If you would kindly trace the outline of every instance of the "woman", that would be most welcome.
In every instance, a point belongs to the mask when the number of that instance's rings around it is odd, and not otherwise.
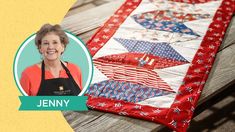
[[[42,55],[42,62],[38,63],[26,68],[22,73],[21,79],[20,81],[21,85],[26,93],[30,96],[51,95],[58,95],[56,96],[65,95],[78,95],[82,88],[82,75],[79,67],[74,64],[67,62],[61,61],[61,56],[64,52],[67,45],[69,43],[68,38],[64,31],[63,31],[59,25],[55,25],[45,24],[41,28],[36,34],[35,42],[40,54]]]

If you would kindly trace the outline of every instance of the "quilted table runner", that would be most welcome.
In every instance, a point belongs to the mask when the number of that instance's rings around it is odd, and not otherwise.
[[[235,5],[234,0],[127,0],[107,21],[95,34],[88,42],[87,45],[93,58],[94,66],[94,76],[90,87],[87,92],[88,100],[87,105],[94,109],[147,120],[163,124],[177,131],[186,131],[193,114],[195,107],[212,65],[217,51],[221,43],[234,11]]]

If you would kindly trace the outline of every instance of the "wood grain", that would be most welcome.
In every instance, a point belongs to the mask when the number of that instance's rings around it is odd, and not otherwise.
[[[79,8],[74,8],[74,9],[69,11],[65,16],[65,17],[72,16],[74,14],[76,14],[84,11],[95,7],[95,6],[97,6],[92,3],[87,3],[89,4],[86,4],[83,6]]]
[[[235,44],[235,38],[234,40],[235,36],[235,16],[234,14],[227,30],[225,35],[224,40],[221,45],[219,51],[220,51],[229,46],[233,44]]]
[[[70,9],[71,10],[75,9],[73,8],[79,8],[77,7],[82,6],[86,5],[86,4],[91,2],[95,0],[77,0],[72,6]]]
[[[83,33],[79,35],[78,35],[85,43],[90,39],[93,34],[95,34],[95,33],[98,29],[99,28],[94,28],[96,29],[93,29],[87,32]]]
[[[126,131],[131,132],[146,131],[150,131],[156,128],[157,126],[155,123],[137,119],[121,116],[116,115],[108,113],[105,113],[97,111],[90,111],[92,110],[85,112],[71,112],[73,111],[68,112],[66,112],[70,114],[63,113],[66,118],[68,122],[75,131],[82,131],[86,132],[95,131],[119,131],[121,132]]]
[[[216,58],[211,71],[207,80],[204,88],[201,95],[199,102],[199,104],[204,102],[210,98],[212,96],[218,93],[229,86],[235,83],[235,44],[233,44],[220,51],[216,56]]]
[[[134,131],[132,132],[153,131],[158,130],[160,125],[155,123],[137,119],[106,113],[101,112],[97,111],[90,110],[86,112],[64,111],[63,114],[68,122],[75,131],[113,131]],[[203,103],[212,96],[216,94],[221,90],[225,88],[229,85],[235,83],[235,35],[235,16],[233,19],[227,32],[224,40],[222,44],[216,57],[215,62],[209,75],[209,77],[202,92],[199,103]],[[75,33],[85,42],[94,34],[97,29],[106,19],[110,17],[123,2],[123,1],[113,1],[97,7],[79,13],[75,12],[71,14],[62,21],[62,27]]]
[[[231,76],[229,75],[234,73],[235,67],[234,65],[235,61],[233,57],[235,54],[230,48],[235,46],[235,16],[233,16],[225,35],[224,39],[216,56],[215,61],[211,70],[208,78],[205,85],[200,98],[199,101],[198,105],[208,100],[213,96],[229,86],[235,83],[235,74]],[[231,70],[231,73],[228,71]]]
[[[120,0],[118,1],[110,2],[102,5],[83,12],[78,13],[64,18],[61,24],[62,28],[68,30],[73,33],[76,34],[80,34],[91,30],[98,27],[106,21],[118,8],[124,1],[125,0]]]

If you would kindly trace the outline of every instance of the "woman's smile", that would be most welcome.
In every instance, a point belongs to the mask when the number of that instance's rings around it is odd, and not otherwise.
[[[41,45],[39,49],[44,58],[44,60],[49,61],[55,61],[55,60],[59,61],[62,53],[64,52],[64,45],[62,44],[60,39],[58,35],[53,32],[51,32],[47,34],[42,38],[42,42]]]
[[[59,52],[56,50],[46,50],[43,55],[44,57],[44,59],[48,60],[46,61],[55,60],[60,60],[61,52]]]
[[[47,54],[52,55],[55,53],[59,53],[58,52],[57,50],[50,50],[46,52]]]

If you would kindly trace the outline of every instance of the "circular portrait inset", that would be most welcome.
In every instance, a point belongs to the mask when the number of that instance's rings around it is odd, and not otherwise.
[[[90,83],[92,78],[92,72],[93,68],[92,61],[90,55],[83,42],[75,36],[70,33],[66,32],[58,25],[45,24],[41,27],[39,31],[28,38],[21,46],[18,50],[15,58],[14,65],[14,76],[18,87],[24,96],[72,96],[83,95]]]

